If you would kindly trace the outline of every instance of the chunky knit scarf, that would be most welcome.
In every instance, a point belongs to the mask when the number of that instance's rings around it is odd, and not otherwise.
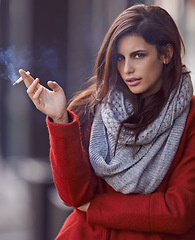
[[[165,176],[171,164],[178,147],[185,125],[188,114],[193,91],[191,80],[189,74],[185,74],[182,78],[179,85],[171,94],[166,104],[157,119],[141,132],[136,142],[136,155],[133,154],[134,136],[132,132],[126,128],[122,128],[119,139],[115,155],[114,150],[116,142],[117,134],[120,123],[132,113],[132,105],[124,96],[122,92],[112,91],[105,99],[97,111],[92,125],[89,150],[90,160],[96,174],[101,177],[112,187],[117,191],[125,194],[132,193],[138,193],[143,194],[152,193],[158,187]]]

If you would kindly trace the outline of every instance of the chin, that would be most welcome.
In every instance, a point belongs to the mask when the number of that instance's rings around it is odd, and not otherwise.
[[[144,93],[143,91],[137,91],[135,90],[131,91],[133,90],[129,88],[129,90],[130,90],[132,94],[137,95]]]

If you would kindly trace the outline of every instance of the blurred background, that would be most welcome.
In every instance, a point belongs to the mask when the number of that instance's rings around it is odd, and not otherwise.
[[[195,0],[145,0],[140,1],[128,0],[57,0],[0,0],[0,240],[50,240],[54,238],[72,209],[64,206],[60,200],[53,185],[52,175],[49,160],[49,143],[47,129],[45,123],[45,116],[36,110],[28,97],[23,83],[13,87],[13,82],[19,77],[18,70],[22,68],[30,71],[33,77],[39,77],[42,84],[46,86],[47,80],[55,80],[63,87],[68,99],[77,91],[81,89],[86,81],[91,76],[98,50],[109,27],[118,14],[128,7],[136,3],[144,3],[148,5],[158,5],[164,7],[172,16],[179,28],[186,47],[186,54],[183,61],[191,71],[194,85],[195,83],[195,46],[194,42],[195,34]]]

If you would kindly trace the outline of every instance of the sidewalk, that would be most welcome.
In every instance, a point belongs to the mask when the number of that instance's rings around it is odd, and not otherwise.
[[[0,163],[0,240],[32,240],[30,235],[31,229],[31,222],[28,216],[31,216],[31,212],[29,200],[29,196],[28,189],[26,183],[19,179],[13,171],[7,167],[3,167]]]
[[[72,212],[72,208],[65,206],[60,199],[54,186],[51,173],[50,162],[43,162],[30,159],[25,159],[25,161],[15,159],[14,163],[5,168],[0,161],[0,240],[53,240],[57,234],[68,215]]]

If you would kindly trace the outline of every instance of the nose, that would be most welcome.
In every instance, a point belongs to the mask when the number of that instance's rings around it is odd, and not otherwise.
[[[129,74],[134,72],[134,67],[132,61],[128,59],[128,60],[125,61],[124,68],[124,72],[125,74]]]

